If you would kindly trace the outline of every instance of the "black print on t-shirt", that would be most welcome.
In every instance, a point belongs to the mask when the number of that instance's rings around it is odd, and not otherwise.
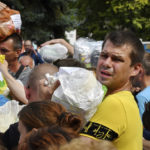
[[[98,139],[100,139],[112,141],[118,137],[118,134],[112,130],[105,126],[100,124],[89,121],[86,125],[81,131],[81,133],[89,135],[94,137]]]

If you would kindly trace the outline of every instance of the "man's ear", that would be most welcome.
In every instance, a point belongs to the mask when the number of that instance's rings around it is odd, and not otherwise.
[[[131,71],[131,77],[137,76],[139,73],[143,72],[143,69],[142,64],[138,63],[134,65],[133,64]]]
[[[29,88],[25,87],[24,87],[26,98],[29,99],[30,97],[30,92]]]
[[[17,57],[18,55],[18,58],[21,53],[21,49],[19,49],[16,51]]]

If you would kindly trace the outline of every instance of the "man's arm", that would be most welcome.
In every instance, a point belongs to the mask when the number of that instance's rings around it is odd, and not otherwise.
[[[2,73],[6,81],[8,87],[13,94],[15,96],[22,102],[25,104],[29,103],[28,102],[28,101],[25,95],[25,92],[23,84],[22,84],[15,79],[9,74],[8,69],[8,64],[5,60],[3,64],[1,62],[0,65],[0,70]]]

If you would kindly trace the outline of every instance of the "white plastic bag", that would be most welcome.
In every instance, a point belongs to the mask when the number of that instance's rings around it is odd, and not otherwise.
[[[100,51],[101,53],[102,45],[103,41],[97,41],[87,38],[80,38],[75,42],[74,47],[74,55],[73,57],[81,62],[83,62],[86,66],[87,68],[96,67],[99,56]]]
[[[75,113],[83,115],[85,120],[88,121],[93,115],[96,112],[98,104],[100,104],[104,96],[104,92],[105,93],[99,81],[97,81],[93,72],[82,68],[74,67],[61,67],[59,70],[58,74],[58,78],[60,82],[60,86],[56,89],[52,97],[52,101],[54,101],[60,103],[65,106],[67,110],[72,112]]]
[[[13,100],[9,101],[2,106],[0,106],[0,132],[4,132],[9,128],[10,124],[12,124],[18,121],[18,116],[17,116],[19,111],[25,106],[23,105],[19,105],[19,104],[16,100]]]
[[[43,46],[44,47],[40,48],[40,52],[39,52],[42,57],[44,61],[50,63],[59,59],[62,59],[67,58],[68,49],[64,46],[63,45],[58,43],[58,44],[49,45]]]

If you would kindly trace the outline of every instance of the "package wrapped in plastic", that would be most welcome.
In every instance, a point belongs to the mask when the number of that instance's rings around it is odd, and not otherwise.
[[[9,101],[2,106],[0,106],[0,132],[4,132],[9,128],[10,124],[12,124],[18,121],[18,116],[17,116],[19,111],[25,106],[23,105],[19,105],[19,104],[16,100],[13,100]]]
[[[74,47],[74,55],[73,57],[78,60],[84,63],[88,69],[89,68],[96,67],[99,55],[99,54],[101,51],[102,45],[102,41],[97,41],[87,38],[80,38],[75,42]]]
[[[85,117],[83,118],[87,121],[91,118],[96,111],[97,109],[97,107],[101,102],[106,92],[106,89],[104,89],[101,83],[97,81],[93,72],[82,68],[74,67],[60,67],[59,71],[57,75],[58,78],[60,82],[60,86],[56,89],[52,97],[52,101],[54,101],[60,103],[64,106],[65,106],[67,110],[81,115]]]
[[[50,63],[59,59],[62,59],[67,58],[68,50],[64,45],[57,43],[58,44],[47,45],[42,47],[39,52],[42,57],[44,61]]]
[[[21,19],[20,12],[16,10],[11,9],[6,5],[4,3],[0,2],[0,41],[1,41],[7,37],[8,36],[14,33],[19,33],[21,29],[21,23],[22,25]]]

